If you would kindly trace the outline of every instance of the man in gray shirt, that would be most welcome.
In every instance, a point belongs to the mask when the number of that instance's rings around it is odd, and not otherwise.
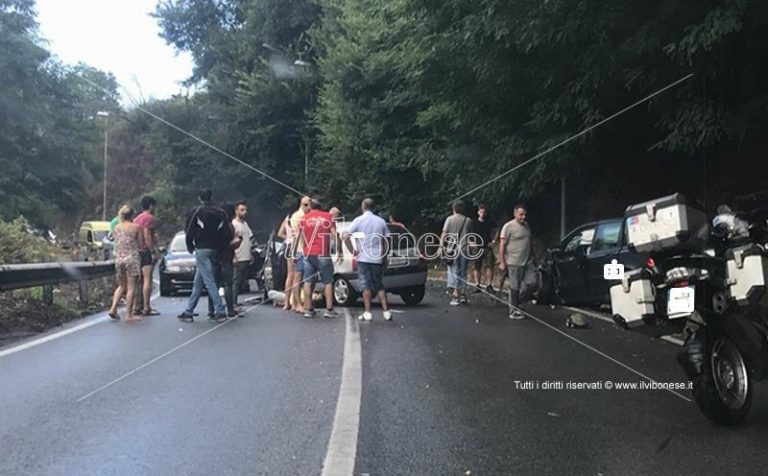
[[[448,281],[447,286],[452,293],[451,305],[466,304],[467,300],[465,291],[467,280],[468,241],[469,235],[472,231],[472,220],[465,215],[465,204],[461,201],[457,201],[452,204],[453,214],[445,219],[440,241],[442,254],[448,263]]]
[[[517,204],[514,210],[514,218],[504,225],[500,234],[500,259],[499,268],[507,271],[510,287],[509,303],[510,307],[509,319],[521,319],[525,317],[519,310],[518,306],[522,298],[526,293],[526,283],[531,281],[532,275],[535,271],[533,267],[533,253],[530,229],[527,222],[527,211],[525,205]]]

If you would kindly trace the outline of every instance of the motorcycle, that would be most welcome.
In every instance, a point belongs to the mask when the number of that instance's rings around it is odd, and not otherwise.
[[[693,398],[704,415],[714,422],[723,425],[737,425],[745,419],[751,407],[754,391],[754,382],[768,377],[768,296],[765,291],[768,280],[768,253],[765,246],[768,241],[768,212],[733,213],[727,206],[721,206],[712,222],[696,232],[698,239],[681,241],[695,244],[691,246],[675,246],[651,251],[643,272],[651,281],[653,317],[643,316],[644,324],[659,324],[660,328],[681,330],[688,336],[678,354],[678,361],[691,381]]]

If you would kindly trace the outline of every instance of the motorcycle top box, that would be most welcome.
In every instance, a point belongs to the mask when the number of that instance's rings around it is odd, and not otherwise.
[[[655,290],[649,275],[645,270],[637,269],[626,273],[620,282],[610,288],[610,295],[613,319],[616,323],[625,328],[632,328],[644,325],[645,321],[655,319]]]
[[[753,244],[743,246],[730,249],[726,252],[727,268],[726,266],[727,279],[730,295],[741,305],[764,305],[768,300],[766,296],[766,283],[768,283],[768,256],[761,246]]]
[[[624,214],[628,241],[628,246],[638,252],[659,251],[684,245],[695,245],[704,240],[698,235],[707,225],[706,214],[687,205],[684,198],[680,193],[674,194],[627,207]]]

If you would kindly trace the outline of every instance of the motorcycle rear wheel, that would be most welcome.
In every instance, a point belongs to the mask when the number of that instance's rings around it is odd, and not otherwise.
[[[717,424],[728,426],[738,425],[744,420],[751,407],[753,391],[753,385],[748,366],[741,352],[735,344],[725,335],[720,335],[707,340],[707,351],[704,361],[703,372],[693,379],[693,396],[700,409],[705,416]]]

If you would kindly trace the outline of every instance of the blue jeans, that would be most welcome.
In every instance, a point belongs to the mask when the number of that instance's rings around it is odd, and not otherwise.
[[[447,287],[449,288],[463,291],[466,286],[467,272],[467,260],[462,253],[458,253],[454,259],[452,264],[448,266]]]
[[[188,302],[186,312],[192,315],[205,288],[213,302],[215,313],[218,315],[226,315],[226,310],[221,298],[218,293],[218,289],[214,273],[214,261],[218,251],[211,249],[199,249],[195,251],[196,270],[194,280],[192,293]]]
[[[214,276],[218,287],[224,287],[224,297],[226,308],[229,314],[234,314],[235,301],[234,298],[234,288],[233,284],[234,270],[233,263],[229,260],[218,257],[214,262]],[[214,314],[214,306],[210,294],[208,297],[208,302],[209,314]]]

